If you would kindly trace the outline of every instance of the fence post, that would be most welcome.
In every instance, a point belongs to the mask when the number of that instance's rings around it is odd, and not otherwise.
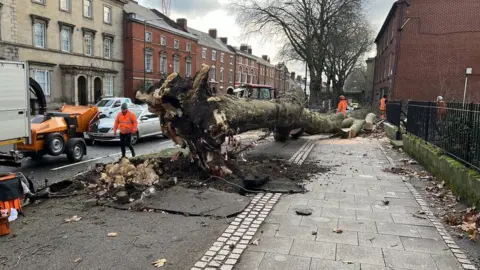
[[[429,129],[430,119],[430,113],[431,103],[430,101],[428,102],[427,113],[425,125],[425,141],[428,142]]]
[[[468,124],[469,130],[468,130],[466,150],[467,151],[466,156],[466,161],[472,164],[473,164],[473,160],[471,148],[472,148],[471,145],[472,142],[471,137],[473,134],[473,128],[474,108],[474,103],[470,103],[468,106]]]
[[[402,101],[400,101],[399,104],[399,110],[398,121],[398,125],[396,135],[396,140],[400,140],[402,139],[401,132],[401,122],[402,106]]]

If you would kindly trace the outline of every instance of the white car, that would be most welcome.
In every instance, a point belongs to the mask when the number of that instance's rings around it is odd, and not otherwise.
[[[129,105],[129,111],[133,112],[136,115],[138,123],[138,130],[136,134],[132,134],[131,144],[137,144],[138,139],[148,137],[162,135],[162,134],[159,116],[148,111],[148,106],[140,106],[131,104],[133,105]],[[119,130],[115,136],[113,130],[115,119],[118,114],[122,110],[119,108],[115,108],[107,113],[102,113],[97,121],[91,124],[87,134],[90,139],[94,141],[119,141]]]
[[[122,103],[133,104],[133,103],[130,98],[120,97],[114,97],[110,98],[104,98],[97,103],[96,105],[98,108],[99,112],[103,112],[108,113],[109,111],[114,109],[120,107]]]

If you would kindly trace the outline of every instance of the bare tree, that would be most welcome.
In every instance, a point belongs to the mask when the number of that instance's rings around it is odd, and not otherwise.
[[[265,37],[279,37],[288,40],[287,44],[284,48],[288,58],[303,61],[307,63],[310,75],[310,87],[313,101],[315,101],[315,93],[321,91],[322,79],[327,53],[326,55],[327,46],[329,39],[329,28],[335,25],[337,18],[343,13],[348,13],[352,10],[355,10],[365,0],[246,0],[233,2],[230,6],[230,10],[236,17],[237,23],[241,25],[244,29],[244,34],[260,33]]]
[[[331,99],[335,103],[339,95],[343,94],[343,88],[346,80],[353,70],[359,67],[361,64],[359,60],[369,51],[373,43],[373,31],[369,23],[363,15],[360,7],[353,7],[352,9],[337,16],[333,25],[328,30],[329,41],[327,45],[325,63],[325,73],[328,79],[328,83],[332,85]]]

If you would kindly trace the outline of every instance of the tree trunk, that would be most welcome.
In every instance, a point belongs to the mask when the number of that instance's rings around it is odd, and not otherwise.
[[[372,131],[374,127],[374,122],[376,115],[373,113],[368,113],[365,120],[366,122],[364,126],[364,129],[367,131]]]
[[[157,89],[143,90],[137,92],[136,98],[149,104],[149,110],[159,115],[162,122],[162,130],[176,143],[184,148],[188,147],[193,158],[197,160],[198,165],[204,170],[220,176],[231,173],[227,166],[220,150],[227,136],[254,130],[267,128],[278,131],[282,134],[287,134],[293,129],[302,128],[309,134],[332,133],[340,132],[342,122],[345,118],[344,114],[324,115],[311,112],[303,107],[304,102],[294,95],[288,96],[275,100],[256,100],[240,98],[228,95],[213,96],[208,87],[208,77],[210,68],[204,65],[194,78],[182,78],[176,73],[171,74],[166,79],[161,81]]]

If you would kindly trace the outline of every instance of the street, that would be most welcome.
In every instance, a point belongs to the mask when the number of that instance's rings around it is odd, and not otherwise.
[[[30,175],[33,176],[33,181],[36,187],[43,187],[45,178],[48,178],[50,184],[70,177],[85,170],[90,166],[96,163],[108,163],[119,159],[121,155],[120,147],[118,142],[113,142],[109,143],[97,143],[93,146],[88,146],[86,155],[83,160],[77,163],[70,163],[64,154],[56,157],[46,155],[42,160],[34,161],[28,158],[23,161],[21,167],[17,168],[0,166],[0,173],[11,172],[21,172],[26,176]],[[161,137],[153,137],[140,140],[134,147],[137,155],[146,154],[173,147],[172,142]],[[0,151],[7,151],[12,148],[2,147]],[[127,156],[130,155],[128,151]]]

